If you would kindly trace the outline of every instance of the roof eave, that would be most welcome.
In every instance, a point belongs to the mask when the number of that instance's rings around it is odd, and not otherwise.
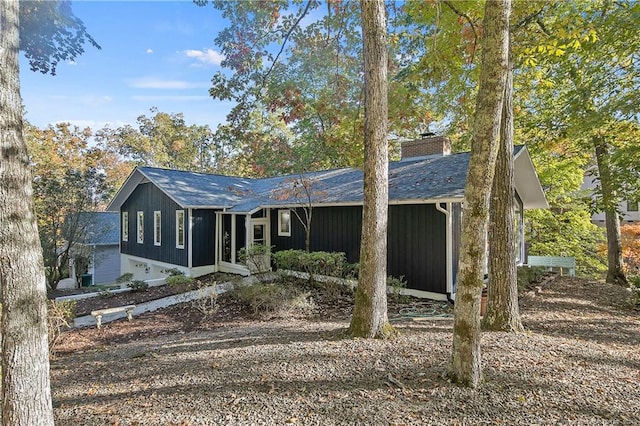
[[[539,179],[528,150],[525,145],[515,156],[514,160],[515,172],[515,183],[516,189],[523,203],[524,209],[548,209],[549,205],[541,185]]]

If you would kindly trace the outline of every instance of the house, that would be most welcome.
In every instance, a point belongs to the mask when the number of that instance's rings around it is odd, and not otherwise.
[[[622,200],[618,206],[618,211],[620,216],[621,224],[628,224],[640,221],[640,213],[638,200]],[[594,197],[594,190],[598,184],[597,178],[590,173],[585,176],[580,190],[587,192],[588,196]],[[601,211],[592,214],[591,221],[595,224],[602,227],[606,226],[605,223],[605,213]]]
[[[112,284],[120,275],[119,228],[119,212],[83,212],[73,219],[78,221],[76,234],[80,236],[72,244],[69,263],[70,269],[70,277],[82,285],[89,285]],[[71,219],[67,218],[67,223]]]
[[[293,248],[305,248],[305,233],[301,222],[296,219],[295,211],[301,215],[306,204],[313,205],[310,245],[312,251],[338,251],[346,253],[349,262],[358,262],[362,219],[363,171],[347,168],[295,175],[254,179],[142,167],[134,170],[107,209],[120,212],[122,228],[120,241],[122,273],[132,272],[137,279],[155,279],[164,277],[163,270],[176,267],[192,277],[218,271],[248,275],[250,269],[239,261],[238,253],[241,248],[255,244],[271,246],[276,251]],[[403,276],[412,294],[437,299],[454,298],[460,240],[461,216],[469,153],[449,154],[447,138],[428,137],[403,145],[403,159],[389,165],[388,274],[398,277]],[[518,145],[515,149],[516,200],[518,208],[519,262],[524,256],[523,209],[548,208],[547,203],[526,147]],[[312,183],[312,190],[303,195],[290,189],[301,186],[301,180]]]

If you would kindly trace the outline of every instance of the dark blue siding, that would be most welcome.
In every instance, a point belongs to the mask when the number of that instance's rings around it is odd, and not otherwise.
[[[421,205],[394,205],[389,207],[388,240],[388,274],[398,277],[404,276],[409,288],[446,294],[446,223],[444,214],[438,212],[431,203]],[[311,251],[338,251],[345,252],[349,262],[357,262],[359,258],[362,218],[362,206],[346,206],[344,207],[317,207],[313,209],[313,217],[311,227]],[[292,218],[292,237],[278,237],[277,232],[278,211],[274,209],[271,216],[272,243],[275,251],[293,248],[304,249],[304,228],[296,218]],[[304,213],[301,208],[298,213],[302,216]]]
[[[211,265],[215,264],[215,220],[216,218],[214,210],[192,210],[193,224],[193,239],[192,250],[193,248],[192,263],[192,267]]]
[[[439,293],[446,294],[446,222],[444,214],[438,212],[433,204],[422,204],[418,205],[394,205],[389,207],[388,240],[388,274],[395,277],[404,276],[409,288]]]
[[[453,293],[456,293],[457,280],[458,266],[460,255],[461,239],[462,203],[453,203],[452,206],[452,244],[453,258],[452,264],[453,272],[452,270],[453,284]]]
[[[138,185],[130,197],[122,204],[121,211],[127,211],[129,217],[128,242],[121,241],[121,253],[182,266],[188,266],[188,210],[185,209],[185,249],[176,249],[176,210],[184,210],[150,182]],[[161,246],[154,246],[154,214],[157,210],[161,211]],[[137,211],[144,211],[144,240],[143,244],[137,243]]]

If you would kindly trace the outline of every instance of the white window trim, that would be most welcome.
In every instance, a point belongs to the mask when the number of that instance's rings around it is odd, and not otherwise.
[[[122,214],[122,241],[128,242],[129,231],[128,226],[129,224],[128,211],[123,211]]]
[[[292,225],[291,210],[289,209],[280,209],[282,210],[278,210],[278,236],[291,236],[291,229]],[[282,216],[285,212],[288,213],[289,217],[289,227],[288,231],[282,229]]]
[[[157,246],[161,246],[161,232],[162,234],[161,225],[161,211],[154,211],[154,245]]]
[[[142,211],[137,211],[137,228],[136,226],[137,235],[136,233],[137,239],[137,243],[143,244],[144,242],[144,212]]]
[[[185,247],[184,241],[185,239],[185,234],[186,230],[184,225],[185,211],[183,210],[176,210],[176,248],[180,249],[184,249]],[[180,222],[182,222],[182,243],[180,243],[179,238],[179,232]],[[180,221],[180,216],[182,219],[182,221]]]

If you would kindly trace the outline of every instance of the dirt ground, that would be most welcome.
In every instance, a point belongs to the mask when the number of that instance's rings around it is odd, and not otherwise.
[[[220,298],[216,314],[207,316],[187,304],[137,316],[132,322],[116,321],[101,329],[91,328],[69,331],[61,338],[51,363],[54,406],[57,425],[169,425],[272,424],[345,425],[358,424],[393,425],[452,424],[640,424],[640,313],[630,308],[626,289],[594,281],[559,277],[521,297],[521,312],[527,332],[519,334],[484,333],[482,339],[484,382],[478,391],[453,386],[446,378],[452,338],[450,307],[440,302],[390,303],[390,317],[401,335],[390,342],[345,338],[352,302],[347,294],[329,297],[320,292],[312,294],[318,309],[312,314],[298,317],[257,319],[233,302]]]

